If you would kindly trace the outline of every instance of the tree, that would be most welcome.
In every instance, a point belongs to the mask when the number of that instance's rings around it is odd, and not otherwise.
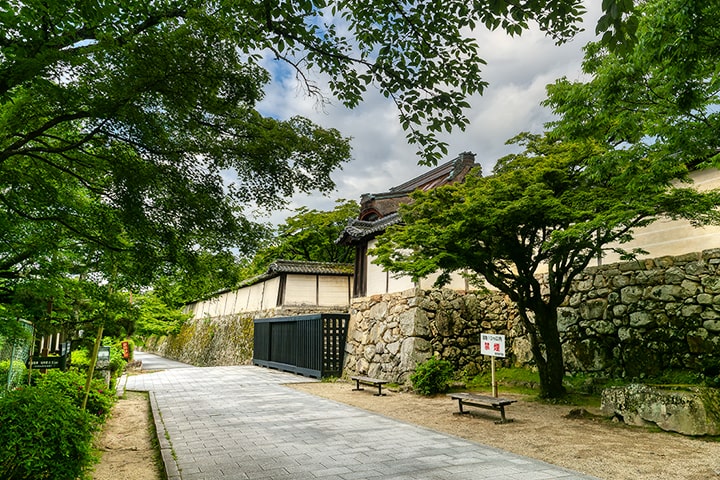
[[[247,205],[259,204],[272,209],[296,191],[331,190],[330,172],[349,157],[349,143],[335,130],[323,129],[300,117],[282,121],[260,116],[254,109],[268,76],[259,66],[245,60],[230,37],[237,34],[226,30],[205,8],[190,1],[154,7],[142,2],[97,3],[86,10],[75,2],[59,2],[2,3],[0,18],[0,208],[10,224],[46,223],[54,238],[74,238],[81,243],[93,243],[103,250],[133,257],[138,282],[147,283],[154,273],[171,263],[191,267],[201,252],[251,251],[258,237],[258,229],[244,214]],[[8,249],[7,262],[29,259],[36,251],[29,242],[15,242]],[[223,180],[228,171],[236,178],[234,186]],[[18,276],[18,263],[10,264]]]
[[[209,297],[221,290],[235,287],[243,280],[247,278],[247,257],[238,257],[231,252],[215,254],[201,252],[196,255],[194,264],[190,269],[179,266],[170,266],[161,273],[152,283],[152,291],[158,298],[170,308],[179,308],[190,302]]]
[[[322,1],[302,2],[171,0],[160,2],[133,0],[83,2],[30,0],[19,2],[0,0],[0,227],[9,226],[1,235],[0,268],[7,296],[29,270],[39,276],[36,266],[78,248],[91,260],[101,256],[111,260],[95,273],[99,282],[113,278],[114,288],[147,285],[160,275],[192,270],[210,257],[222,262],[231,253],[247,254],[255,250],[264,232],[246,213],[254,207],[275,208],[295,192],[330,191],[334,186],[329,174],[349,157],[349,143],[336,130],[322,128],[302,118],[280,119],[263,116],[257,109],[270,76],[267,60],[273,58],[282,66],[280,74],[296,73],[311,94],[324,98],[309,74],[319,71],[330,76],[329,92],[350,108],[358,104],[369,86],[374,86],[397,103],[402,125],[430,163],[447,149],[436,140],[439,132],[466,125],[466,96],[483,91],[479,45],[464,33],[479,25],[517,35],[533,21],[561,42],[577,31],[582,8],[580,0],[414,3]],[[608,18],[621,19],[627,0],[605,2]]]
[[[379,262],[391,271],[409,273],[415,280],[440,271],[439,283],[447,282],[450,272],[465,271],[474,281],[485,281],[507,295],[516,304],[522,324],[529,335],[533,356],[539,371],[542,397],[562,397],[564,369],[561,341],[557,324],[557,309],[567,297],[573,280],[602,250],[629,240],[634,229],[644,226],[663,216],[689,218],[695,222],[720,222],[720,214],[713,208],[720,204],[720,192],[699,193],[691,188],[665,188],[675,172],[639,188],[611,168],[595,169],[590,166],[604,161],[605,149],[594,141],[560,141],[535,135],[524,134],[513,140],[525,147],[525,152],[500,159],[490,177],[482,177],[477,171],[462,183],[413,194],[411,204],[402,206],[400,211],[404,225],[393,226],[379,238],[375,253]],[[647,158],[632,166],[632,170],[650,169],[652,160]]]
[[[0,0],[0,207],[12,222],[43,222],[63,235],[98,244],[109,251],[133,254],[137,275],[148,277],[171,264],[197,265],[198,252],[254,251],[260,234],[245,212],[254,204],[273,209],[296,191],[330,191],[334,185],[328,174],[349,157],[348,143],[334,129],[323,129],[302,118],[281,120],[260,115],[256,107],[271,76],[265,59],[274,58],[284,74],[295,73],[310,93],[322,97],[320,88],[309,80],[311,72],[324,72],[330,77],[329,92],[350,108],[359,103],[368,86],[374,86],[397,103],[402,125],[430,163],[447,149],[437,141],[437,132],[467,125],[465,96],[482,92],[480,45],[464,34],[479,25],[519,35],[532,20],[560,42],[575,34],[583,10],[580,0],[414,3],[322,1],[302,2],[171,0],[157,3],[134,0],[80,4],[68,0],[11,2]],[[633,2],[607,0],[605,28],[615,28]],[[25,243],[14,250],[14,258],[23,259],[33,251]],[[223,179],[235,177],[233,186]]]
[[[275,4],[262,1],[233,1],[173,0],[152,5],[134,0],[96,2],[86,7],[66,0],[47,4],[43,2],[2,3],[0,46],[3,65],[0,69],[0,96],[16,96],[15,88],[43,79],[52,81],[45,92],[56,100],[74,100],[63,94],[74,93],[99,100],[105,96],[104,118],[112,106],[146,117],[149,112],[137,111],[138,103],[145,103],[153,113],[169,107],[168,113],[197,109],[212,116],[193,119],[217,126],[220,132],[230,133],[212,114],[218,114],[206,103],[191,101],[199,89],[217,110],[227,100],[247,99],[250,108],[234,119],[245,122],[261,92],[258,88],[268,75],[258,64],[263,52],[285,63],[304,81],[310,93],[320,92],[307,75],[313,68],[328,73],[332,78],[329,88],[347,106],[355,106],[371,83],[396,101],[405,127],[418,126],[426,132],[412,131],[410,138],[426,146],[437,131],[468,122],[462,116],[466,95],[482,91],[485,85],[478,75],[482,60],[478,55],[479,45],[464,33],[481,25],[491,29],[502,29],[512,35],[520,34],[532,20],[561,43],[579,30],[578,24],[584,11],[580,0],[481,2],[469,5],[459,0],[430,4],[326,1]],[[617,1],[606,1],[607,18],[617,19],[633,5],[625,0]],[[68,117],[95,119],[95,102],[67,112]],[[183,120],[168,114],[165,120]],[[59,124],[72,118],[54,118]],[[184,88],[192,91],[184,94],[177,90]],[[76,96],[74,106],[82,105]],[[168,99],[181,100],[173,105]]]
[[[545,103],[559,116],[553,127],[556,135],[595,139],[610,149],[601,167],[616,168],[621,164],[630,165],[644,158],[638,165],[660,171],[658,175],[666,177],[669,169],[682,178],[688,165],[720,164],[720,77],[718,69],[720,62],[720,12],[715,6],[699,0],[652,0],[638,3],[636,41],[629,48],[610,51],[601,42],[587,45],[583,69],[591,80],[571,82],[564,77],[548,87],[548,98]],[[638,184],[645,182],[644,172],[628,168],[629,180]]]
[[[137,307],[137,317],[133,323],[134,330],[127,333],[130,335],[136,334],[142,337],[148,337],[154,335],[160,336],[179,333],[180,329],[184,322],[192,315],[184,314],[178,309],[174,309],[165,303],[152,292],[148,292],[135,298],[134,303]]]
[[[285,222],[276,228],[268,245],[258,251],[244,272],[246,277],[263,273],[271,263],[279,259],[317,262],[338,263],[353,263],[355,250],[347,246],[339,245],[335,241],[340,235],[347,224],[348,219],[357,217],[359,210],[358,202],[341,199],[337,199],[335,209],[328,211],[322,211],[301,207],[295,210],[295,215],[286,218]]]

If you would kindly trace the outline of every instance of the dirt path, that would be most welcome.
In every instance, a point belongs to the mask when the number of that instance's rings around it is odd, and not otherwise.
[[[153,437],[154,431],[151,426],[149,401],[146,393],[127,391],[124,398],[118,401],[113,409],[112,415],[106,423],[96,445],[102,454],[101,460],[93,473],[92,480],[116,480],[120,479],[135,480],[160,480],[164,478],[161,471]]]
[[[390,392],[386,397],[374,397],[370,389],[363,392],[353,392],[349,382],[294,384],[290,387],[432,429],[552,463],[608,480],[665,480],[670,478],[688,480],[720,480],[720,439],[689,438],[680,435],[626,426],[595,417],[569,415],[573,407],[540,404],[517,396],[505,395],[520,400],[508,408],[508,417],[515,421],[504,425],[495,425],[498,413],[474,409],[471,415],[455,415],[457,404],[443,395],[429,398],[406,393]],[[159,472],[151,439],[147,395],[129,391],[118,403],[99,440],[103,456],[93,476],[93,480],[159,480],[163,478]]]

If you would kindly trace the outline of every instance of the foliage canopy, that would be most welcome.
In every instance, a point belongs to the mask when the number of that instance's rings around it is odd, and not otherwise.
[[[353,263],[354,257],[354,249],[334,242],[342,232],[347,223],[348,219],[357,217],[359,210],[358,202],[338,199],[334,210],[324,211],[302,207],[295,210],[295,215],[287,218],[284,223],[278,226],[273,233],[273,237],[268,240],[269,244],[258,251],[245,271],[247,277],[263,273],[272,262],[280,259],[317,262],[340,263]]]
[[[563,77],[548,87],[548,98],[545,103],[558,115],[558,120],[552,125],[555,135],[594,139],[610,149],[601,166],[617,170],[622,163],[626,166],[625,179],[638,185],[646,181],[655,182],[674,177],[683,178],[689,167],[720,164],[720,54],[717,47],[720,42],[720,13],[715,6],[699,0],[651,0],[638,5],[637,41],[632,47],[618,51],[609,49],[602,43],[589,43],[582,68],[591,80],[572,82]],[[638,161],[638,168],[631,167]]]
[[[516,36],[532,22],[561,42],[576,33],[583,9],[581,0],[399,2],[327,0],[272,3],[264,0],[170,0],[159,2],[132,0],[83,2],[30,0],[21,2],[0,0],[0,297],[19,306],[16,287],[30,278],[27,291],[45,283],[35,294],[37,310],[57,301],[52,293],[66,288],[68,278],[112,283],[114,289],[151,284],[158,276],[207,268],[223,274],[193,289],[205,291],[232,283],[238,270],[226,267],[229,255],[253,253],[265,231],[247,214],[253,207],[274,208],[295,192],[329,192],[334,186],[329,174],[349,158],[349,143],[336,129],[320,127],[303,118],[279,119],[260,114],[258,104],[272,75],[296,74],[310,93],[324,100],[323,91],[310,79],[317,71],[328,76],[330,94],[349,107],[357,106],[369,87],[375,87],[397,104],[402,126],[429,163],[447,150],[437,137],[441,132],[466,125],[467,96],[483,91],[481,47],[466,32],[477,27],[499,29]],[[625,0],[607,0],[602,29],[614,29],[633,5]]]

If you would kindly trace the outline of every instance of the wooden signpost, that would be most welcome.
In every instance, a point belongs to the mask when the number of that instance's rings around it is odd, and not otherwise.
[[[498,387],[495,372],[495,357],[505,358],[505,336],[498,334],[481,334],[481,354],[491,356],[491,376],[492,392],[494,397],[498,398]]]

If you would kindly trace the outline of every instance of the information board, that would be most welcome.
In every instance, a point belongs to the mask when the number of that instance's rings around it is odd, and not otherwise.
[[[481,334],[481,354],[496,357],[505,358],[505,336],[500,334]]]

